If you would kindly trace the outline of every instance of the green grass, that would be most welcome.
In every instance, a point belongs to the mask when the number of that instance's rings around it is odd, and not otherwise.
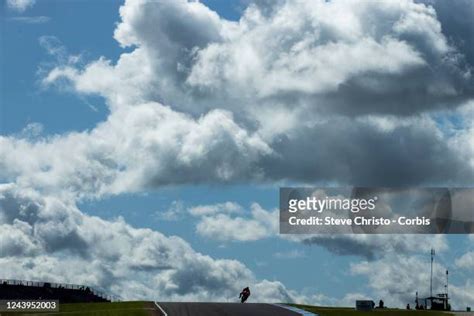
[[[289,304],[289,305],[311,312],[318,314],[321,316],[336,316],[340,315],[345,316],[359,316],[370,315],[375,316],[378,314],[381,316],[396,316],[400,315],[407,316],[415,315],[432,316],[446,316],[453,315],[444,312],[434,311],[421,311],[397,309],[388,309],[378,310],[376,309],[370,312],[365,312],[357,311],[353,308],[320,307],[307,305],[303,305]]]
[[[88,316],[150,316],[150,311],[153,307],[151,302],[133,301],[135,302],[100,303],[88,303],[66,304],[60,304],[60,312],[36,313],[0,313],[2,315],[13,315],[17,316],[22,315],[30,315],[28,316],[37,315],[53,315]]]
[[[36,315],[53,315],[88,316],[150,316],[154,307],[152,302],[135,301],[131,302],[103,303],[96,303],[60,304],[60,311],[56,313],[55,312],[47,313],[0,313],[2,315],[27,315],[31,316]],[[363,312],[357,311],[353,308],[321,307],[316,306],[289,304],[298,308],[324,316],[362,316],[367,315],[376,316],[378,313],[381,316],[396,316],[400,315],[405,316],[417,315],[426,316],[448,316],[452,314],[442,312],[430,311],[409,311],[401,309],[391,309],[375,310],[371,312]]]

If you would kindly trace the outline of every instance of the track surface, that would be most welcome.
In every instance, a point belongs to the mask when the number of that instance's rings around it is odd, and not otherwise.
[[[158,305],[166,312],[168,316],[298,316],[299,314],[270,304],[250,303],[240,304],[242,303],[177,303],[157,302]]]

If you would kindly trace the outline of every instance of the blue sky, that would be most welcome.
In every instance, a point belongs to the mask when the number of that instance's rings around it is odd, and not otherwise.
[[[118,10],[122,2],[113,0],[107,0],[94,3],[90,1],[73,1],[65,2],[49,0],[36,3],[25,15],[33,17],[48,17],[48,21],[43,23],[28,23],[11,20],[23,14],[7,9],[6,2],[2,2],[1,18],[2,24],[2,56],[3,82],[2,97],[4,101],[1,109],[3,119],[0,127],[3,134],[18,133],[30,122],[42,123],[46,133],[61,133],[73,130],[82,130],[91,128],[106,118],[107,109],[102,98],[90,96],[80,98],[69,93],[61,93],[40,87],[38,72],[44,64],[55,61],[40,44],[39,37],[53,34],[71,54],[83,53],[88,61],[104,56],[115,61],[123,51],[112,36],[119,19]],[[237,20],[243,7],[238,3],[211,0],[204,2],[224,17],[233,20]],[[82,24],[84,17],[90,17],[89,23]]]
[[[278,188],[283,185],[472,185],[474,171],[469,161],[472,145],[470,124],[456,124],[473,114],[472,79],[466,75],[471,70],[472,52],[458,45],[456,35],[473,29],[470,25],[457,25],[446,28],[453,33],[445,34],[431,22],[419,33],[401,18],[412,7],[381,5],[380,10],[396,25],[389,31],[376,23],[365,28],[363,14],[379,14],[361,6],[356,16],[341,4],[327,10],[336,17],[348,15],[357,22],[357,28],[335,23],[293,3],[285,9],[262,2],[246,10],[250,2],[208,0],[193,11],[187,2],[176,6],[154,1],[148,11],[140,4],[120,17],[121,1],[37,1],[23,11],[16,10],[3,1],[1,11],[1,80],[0,131],[2,138],[0,177],[5,185],[14,185],[15,197],[39,198],[33,192],[46,196],[38,214],[63,202],[71,218],[84,217],[81,223],[100,218],[112,226],[122,217],[131,235],[149,234],[136,229],[143,228],[169,236],[180,236],[192,249],[190,258],[196,253],[211,257],[211,267],[224,259],[227,266],[238,260],[253,277],[242,277],[243,282],[255,282],[257,289],[271,288],[270,295],[260,297],[266,301],[290,299],[317,304],[347,304],[357,297],[391,296],[397,285],[396,279],[381,290],[364,268],[397,271],[393,263],[413,257],[417,282],[426,281],[424,271],[416,270],[429,263],[429,248],[440,248],[438,262],[457,272],[451,274],[455,294],[472,290],[472,239],[466,236],[373,236],[366,239],[336,236],[332,239],[294,240],[282,238],[268,228],[272,223],[259,221],[251,211],[253,203],[258,203],[267,217],[278,207]],[[229,217],[251,225],[252,220],[263,235],[255,240],[216,237],[198,230],[206,218],[192,215],[192,207],[217,205],[219,209],[209,220]],[[124,283],[153,277],[178,283],[155,271],[146,274],[129,263],[130,277],[115,276],[109,281],[103,269],[122,270],[98,255],[93,279],[82,279],[66,274],[57,276],[74,283]],[[71,254],[71,266],[82,261],[72,241],[70,246],[35,251],[25,256],[5,256],[0,265],[8,272],[16,264],[39,258],[58,258]],[[184,121],[168,130],[139,131],[155,124],[144,119],[129,126],[124,117],[134,117],[140,108],[172,122]],[[193,297],[195,288],[178,288],[175,292],[157,286],[149,291],[175,299],[205,300],[218,294],[198,283],[209,296]],[[48,278],[44,268],[33,271],[20,271],[11,277],[26,278],[36,273]],[[226,201],[241,205],[241,213],[233,214],[222,206]],[[43,129],[36,135],[27,135],[24,129],[36,122]],[[430,7],[423,7],[416,13],[438,22]],[[26,237],[36,245],[50,239],[34,233]],[[408,293],[387,300],[393,304],[407,303]],[[218,133],[207,139],[206,124],[216,124]],[[299,25],[294,18],[306,10],[308,25]],[[216,285],[242,287],[238,277]],[[186,125],[192,126],[175,142],[173,133]],[[375,257],[366,258],[359,249],[373,249]],[[190,153],[178,149],[189,141],[194,142]],[[461,61],[445,64],[454,50]],[[458,298],[459,307],[474,298],[467,295]],[[45,46],[45,39],[60,54],[52,55]],[[162,214],[174,209],[176,218],[166,219]],[[452,23],[443,12],[437,13],[444,24]],[[63,219],[64,226],[76,231],[84,230],[80,223],[74,229]],[[188,79],[181,81],[180,67],[184,67]],[[124,143],[115,148],[107,147],[117,139]],[[113,122],[123,122],[123,131],[117,131]],[[159,137],[169,132],[171,145]],[[180,267],[175,272],[184,274],[192,268]],[[182,22],[181,14],[189,14],[189,24]],[[315,12],[327,12],[323,1]],[[171,113],[158,103],[165,99]],[[19,233],[18,222],[7,223]],[[56,70],[60,76],[46,80]],[[447,9],[434,3],[435,11]],[[287,37],[271,41],[287,31]],[[376,28],[384,37],[369,32]],[[158,128],[169,121],[157,120]],[[124,293],[110,285],[109,291]],[[296,44],[289,50],[285,41]],[[287,27],[282,21],[296,23]],[[127,138],[137,130],[136,138]],[[404,289],[413,289],[408,281]],[[323,25],[316,32],[313,25]],[[70,56],[80,56],[72,63]],[[407,272],[397,277],[405,280]],[[220,47],[214,53],[209,47]],[[172,156],[176,148],[181,154]],[[194,40],[196,47],[187,47]]]
[[[51,1],[41,1],[28,11],[28,16],[46,16],[50,19],[44,23],[24,23],[10,19],[20,15],[16,12],[7,9],[5,4],[2,5],[2,52],[3,86],[2,93],[3,103],[2,110],[4,114],[2,122],[2,133],[8,134],[20,132],[28,123],[35,122],[43,123],[46,133],[60,133],[72,130],[82,130],[93,127],[96,123],[106,118],[106,109],[103,102],[100,98],[89,98],[82,100],[73,95],[41,88],[37,74],[43,63],[51,62],[51,58],[40,44],[39,37],[47,35],[52,35],[58,38],[71,53],[85,52],[87,58],[94,59],[106,54],[112,58],[117,58],[121,50],[112,37],[114,26],[118,19],[118,9],[120,5],[117,1],[104,1],[94,4],[90,2],[74,1],[69,2]],[[101,19],[95,18],[78,29],[77,25],[93,11]],[[87,104],[89,101],[98,111],[92,110]]]
[[[62,2],[58,1],[38,2],[28,13],[29,16],[47,16],[51,19],[47,23],[33,24],[8,20],[20,14],[6,10],[5,6],[2,11],[2,21],[6,27],[2,35],[2,66],[4,78],[2,93],[2,134],[17,134],[29,123],[37,122],[43,125],[45,134],[56,134],[93,128],[99,122],[106,118],[107,110],[101,98],[88,97],[80,98],[71,93],[42,88],[39,83],[38,71],[43,63],[51,62],[51,57],[38,41],[41,36],[50,35],[57,37],[70,53],[83,52],[91,61],[103,55],[115,60],[122,51],[112,36],[118,18],[119,1],[103,1],[96,3],[85,1]],[[281,279],[283,271],[288,270],[288,260],[275,260],[273,253],[294,250],[295,245],[284,241],[274,240],[263,241],[251,246],[239,243],[234,243],[220,247],[220,243],[209,242],[204,239],[195,239],[192,222],[188,220],[165,222],[158,219],[155,213],[168,208],[174,200],[179,200],[190,206],[195,205],[220,203],[230,200],[246,205],[258,200],[261,205],[268,208],[277,208],[278,195],[278,187],[270,186],[226,185],[216,186],[184,186],[137,194],[128,194],[99,201],[85,202],[81,209],[88,213],[111,219],[121,216],[128,222],[137,227],[146,227],[159,230],[169,235],[179,235],[191,242],[195,249],[216,257],[229,258],[239,258],[264,277],[271,279]],[[332,286],[323,287],[326,282],[322,282],[315,276],[312,282],[302,284],[301,281],[308,280],[305,271],[318,263],[321,256],[332,257],[322,249],[299,246],[302,251],[308,251],[308,257],[300,260],[298,264],[292,263],[285,279],[295,288],[314,287],[331,291]],[[206,3],[224,16],[233,19],[239,18],[235,3],[224,4],[220,1],[210,1]],[[76,27],[83,22],[85,15],[90,20],[85,29]],[[339,264],[341,268],[350,260],[342,258]],[[97,111],[90,108],[89,103],[93,105]],[[26,52],[19,56],[18,51]],[[294,277],[301,273],[300,279]],[[334,290],[334,295],[340,290]]]

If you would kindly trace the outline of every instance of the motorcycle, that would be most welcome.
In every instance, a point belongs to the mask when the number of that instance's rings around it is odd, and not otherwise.
[[[240,293],[239,298],[241,299],[241,303],[243,303],[247,300],[250,295],[250,290],[247,288],[245,289]]]

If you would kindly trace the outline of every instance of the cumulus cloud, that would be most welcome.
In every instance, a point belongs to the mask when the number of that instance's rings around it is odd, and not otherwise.
[[[327,235],[305,235],[294,237],[291,239],[300,241],[308,245],[318,245],[325,248],[329,251],[339,255],[353,255],[362,257],[371,260],[392,254],[401,253],[418,253],[426,250],[426,245],[430,245],[435,248],[441,250],[446,250],[448,245],[445,236],[441,235],[430,236],[416,235],[366,235],[362,234],[352,235]]]
[[[189,208],[189,213],[194,216],[202,216],[211,215],[219,213],[240,213],[244,210],[243,209],[240,205],[234,202],[224,202],[226,203],[221,203],[209,205],[200,205]]]
[[[242,286],[252,284],[256,290],[254,296],[256,301],[298,301],[305,300],[304,296],[288,289],[279,281],[258,280],[246,266],[237,260],[215,259],[195,251],[187,242],[177,236],[167,236],[149,229],[140,229],[130,226],[121,218],[109,221],[82,213],[72,201],[44,195],[29,189],[22,189],[13,184],[0,185],[0,267],[3,274],[13,278],[33,280],[44,280],[85,284],[100,287],[125,299],[156,299],[184,301],[207,300],[225,301],[238,293]]]
[[[462,268],[467,270],[470,269],[474,269],[474,252],[471,251],[464,254],[459,258],[456,259],[455,263],[457,267]],[[472,240],[472,235],[471,238]]]
[[[429,297],[430,276],[429,257],[428,259],[417,256],[407,256],[399,254],[390,256],[374,261],[368,261],[357,263],[351,265],[351,273],[355,275],[361,275],[368,278],[368,284],[376,297],[383,297],[387,306],[405,306],[408,302],[412,305],[415,299],[415,294],[418,290],[420,298]],[[452,300],[451,303],[454,309],[462,309],[470,305],[474,298],[473,286],[468,279],[463,285],[451,284],[449,286],[450,295]],[[433,294],[445,292],[444,286],[446,282],[445,275],[446,267],[442,264],[436,262],[434,267],[433,280]]]
[[[6,2],[8,7],[13,10],[20,12],[20,13],[25,11],[29,8],[30,8],[35,5],[36,0],[7,0]]]
[[[329,118],[322,122],[316,122],[310,127],[302,126],[282,136],[271,148],[279,155],[266,156],[260,161],[266,168],[266,174],[274,179],[289,178],[298,179],[306,182],[323,179],[328,181],[369,186],[393,186],[423,184],[449,184],[468,185],[474,178],[472,160],[469,156],[473,145],[466,139],[473,136],[473,130],[469,129],[457,131],[449,137],[434,119],[424,116],[390,126],[385,121],[370,117],[358,120],[347,118]]]
[[[190,209],[190,213],[195,216],[199,216],[200,218],[196,226],[196,232],[200,235],[205,237],[222,241],[253,241],[274,236],[278,230],[278,210],[269,211],[265,210],[258,203],[252,203],[249,214],[245,214],[240,206],[234,203],[226,202],[228,203],[214,205],[202,206]],[[235,217],[228,213],[235,213],[236,209],[239,214]]]
[[[166,236],[156,231],[131,227],[120,218],[110,221],[82,213],[75,205],[73,201],[45,195],[30,189],[23,189],[12,183],[0,186],[0,266],[3,272],[13,278],[76,283],[84,283],[102,288],[125,299],[161,299],[181,301],[208,300],[226,301],[235,295],[242,285],[253,284],[255,301],[316,302],[323,304],[339,304],[350,301],[352,296],[340,299],[321,296],[308,296],[288,289],[278,281],[259,280],[246,266],[237,260],[215,259],[195,251],[187,242],[177,236]],[[367,275],[374,290],[386,289],[378,295],[392,294],[401,301],[408,298],[404,291],[394,293],[395,287],[403,275],[403,290],[425,281],[426,276],[408,267],[424,267],[425,261],[411,262],[409,257],[395,261],[392,253],[390,257],[354,264],[351,269],[355,275]],[[454,285],[452,291],[457,291],[459,299],[467,302],[469,295],[461,292],[465,287]],[[410,270],[417,277],[408,283]],[[384,288],[379,281],[384,280]],[[399,267],[407,267],[406,271]]]
[[[220,143],[221,150],[199,150],[210,164],[190,169],[157,153],[157,158],[144,161],[150,168],[141,182],[157,185],[169,182],[205,182],[211,179],[231,181],[245,179],[278,180],[284,179],[364,185],[450,184],[467,185],[474,180],[472,128],[462,107],[472,106],[473,89],[472,64],[466,46],[450,39],[453,32],[463,27],[470,28],[470,23],[459,23],[445,35],[443,23],[455,23],[450,19],[438,20],[438,15],[445,17],[444,7],[410,1],[353,3],[340,1],[279,1],[274,3],[260,2],[248,6],[239,21],[225,21],[201,2],[174,1],[127,1],[120,9],[121,20],[115,31],[115,38],[121,46],[132,47],[132,51],[123,53],[116,63],[103,57],[82,67],[65,62],[50,70],[43,80],[47,86],[68,83],[77,93],[103,95],[112,111],[109,120],[122,115],[133,116],[134,108],[170,106],[169,118],[187,116],[190,120],[228,122],[226,131],[215,130],[212,135],[243,135],[231,142],[243,146],[229,151]],[[203,137],[195,148],[213,147],[214,142],[200,131],[189,130]],[[452,116],[461,124],[452,128],[439,122]],[[173,171],[175,179],[164,173],[163,169]],[[176,141],[175,149],[187,143]],[[97,129],[113,128],[107,123]],[[242,136],[254,139],[246,144]]]
[[[121,20],[113,34],[119,45],[130,48],[115,61],[102,57],[82,66],[49,36],[39,41],[58,61],[42,78],[43,85],[72,88],[77,93],[104,96],[110,112],[106,120],[87,130],[58,135],[13,135],[0,137],[0,180],[14,183],[1,187],[0,237],[0,269],[13,277],[29,279],[39,278],[100,286],[118,294],[135,293],[131,299],[161,297],[172,300],[224,300],[240,289],[235,279],[258,284],[259,300],[296,301],[302,297],[275,281],[257,280],[249,269],[236,260],[214,259],[193,250],[184,240],[145,229],[135,229],[120,219],[108,221],[81,213],[75,205],[77,200],[176,184],[258,182],[286,180],[351,185],[471,185],[474,179],[474,131],[470,116],[474,113],[471,38],[473,19],[463,5],[446,5],[439,1],[416,3],[411,0],[355,3],[344,1],[258,1],[249,5],[238,21],[227,21],[200,2],[128,0],[120,9]],[[374,286],[388,273],[403,281],[405,293],[415,284],[389,264],[423,266],[417,261],[390,260],[390,253],[419,251],[424,240],[443,250],[446,241],[442,237],[380,236],[340,236],[300,236],[295,241],[321,245],[333,253],[364,256],[369,261],[353,266],[353,273],[367,276]],[[252,204],[250,212],[231,203],[197,208],[189,211],[198,218],[197,232],[205,237],[245,241],[273,237],[277,229],[277,213]],[[7,1],[8,6],[24,12],[34,1]],[[468,300],[470,284],[454,290]],[[395,283],[386,284],[386,295],[397,295]],[[409,296],[398,295],[399,304]],[[376,268],[385,274],[370,274]]]
[[[455,46],[461,49],[468,62],[471,66],[474,61],[474,40],[471,35],[474,30],[474,2],[467,0],[460,0],[450,3],[440,0],[427,0],[422,2],[432,6],[436,11],[438,19],[442,25],[443,33]]]
[[[285,240],[311,246],[320,246],[332,253],[339,255],[346,255],[357,256],[371,261],[391,254],[402,253],[417,253],[425,251],[426,244],[440,251],[446,251],[448,247],[447,238],[442,235],[427,236],[421,235],[391,234],[311,234],[291,235],[279,234],[279,210],[265,210],[257,203],[253,203],[247,212],[240,204],[230,202],[222,203],[193,207],[188,210],[193,216],[197,217],[196,230],[198,234],[211,240],[229,242],[236,241],[247,242],[271,238],[281,238]],[[299,252],[278,253],[276,257],[294,257],[303,254]]]
[[[3,175],[26,186],[32,186],[43,191],[58,191],[72,193],[78,196],[90,195],[99,196],[103,194],[136,191],[144,188],[173,184],[200,182],[225,182],[258,177],[261,172],[255,164],[259,156],[271,153],[271,148],[256,134],[251,134],[234,122],[231,113],[221,110],[215,110],[197,119],[184,114],[175,112],[168,107],[155,103],[138,105],[131,109],[114,112],[107,120],[92,131],[76,132],[60,136],[44,138],[34,141],[12,137],[0,137],[0,170]]]
[[[185,213],[185,209],[184,204],[182,201],[173,201],[168,209],[164,211],[162,210],[157,211],[155,215],[157,219],[168,221],[176,221],[182,219]]]
[[[266,142],[259,132],[253,132],[238,124],[230,111],[217,109],[197,118],[174,111],[170,108],[157,103],[147,103],[114,112],[102,123],[92,130],[33,139],[10,136],[0,136],[0,168],[3,178],[50,191],[71,191],[82,196],[136,191],[171,184],[198,183],[226,183],[244,181],[260,181],[288,179],[307,181],[317,180],[323,183],[334,182],[342,184],[375,185],[405,185],[409,184],[468,185],[474,177],[472,155],[474,148],[472,129],[444,133],[436,121],[427,117],[414,119],[399,126],[380,126],[381,122],[368,120],[356,121],[346,118],[331,119],[311,127],[302,127],[282,136],[272,143]]]
[[[293,106],[319,111],[351,114],[380,113],[407,115],[438,107],[453,107],[473,96],[471,66],[465,63],[462,47],[451,45],[442,31],[442,26],[433,7],[411,1],[354,3],[339,1],[286,1],[276,2],[270,11],[263,5],[249,5],[238,22],[224,20],[202,3],[181,1],[127,1],[120,11],[122,20],[115,32],[115,37],[122,46],[137,47],[132,53],[123,54],[115,66],[106,60],[95,61],[83,70],[64,71],[62,75],[71,79],[79,92],[101,94],[116,102],[137,100],[170,102],[174,107],[195,113],[204,111],[211,106],[236,107],[250,115],[254,114],[256,108],[272,108],[284,98]],[[93,79],[99,73],[108,80],[105,84]],[[125,88],[128,93],[117,96],[118,87]],[[56,69],[56,75],[61,75],[61,69]]]

